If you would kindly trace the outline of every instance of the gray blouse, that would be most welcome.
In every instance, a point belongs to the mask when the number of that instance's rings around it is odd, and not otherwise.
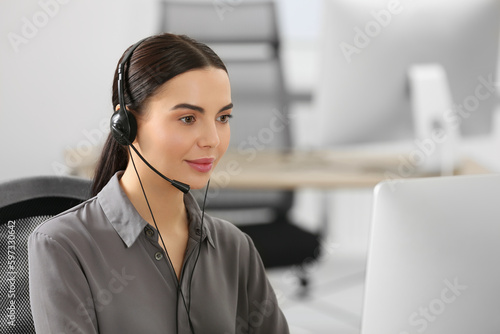
[[[288,325],[277,303],[276,297],[268,280],[261,260],[250,238],[230,223],[205,214],[203,232],[201,232],[201,211],[192,195],[188,193],[184,198],[189,220],[189,239],[183,266],[183,276],[178,293],[175,275],[166,260],[164,252],[159,244],[157,231],[139,215],[119,185],[120,171],[110,181],[97,196],[72,209],[49,220],[38,227],[30,237],[28,246],[29,256],[31,306],[37,333],[102,333],[133,334],[176,333],[191,334],[190,322],[195,334],[265,333],[270,334],[289,333]],[[189,287],[192,271],[198,252],[200,233],[202,238],[200,255]]]

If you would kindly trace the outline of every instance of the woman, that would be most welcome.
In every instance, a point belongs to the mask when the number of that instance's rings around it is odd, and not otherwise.
[[[30,281],[32,312],[38,333],[264,333],[288,333],[288,327],[266,275],[260,258],[250,238],[231,224],[204,214],[187,189],[205,187],[214,168],[228,147],[230,135],[229,121],[232,111],[230,84],[226,68],[217,55],[208,47],[185,36],[163,34],[147,38],[132,46],[122,57],[115,73],[112,99],[115,110],[111,123],[111,133],[107,140],[95,174],[93,190],[95,196],[84,203],[46,222],[37,228],[29,240]]]

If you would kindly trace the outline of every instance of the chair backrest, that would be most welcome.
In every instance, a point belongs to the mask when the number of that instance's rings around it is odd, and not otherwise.
[[[0,288],[0,333],[35,333],[30,306],[29,291],[27,240],[32,231],[41,223],[47,219],[68,209],[88,199],[90,193],[91,181],[72,177],[43,176],[39,177],[32,177],[9,181],[0,184],[0,270],[2,281]]]
[[[275,5],[274,1],[215,2],[211,1],[166,1],[161,2],[162,8],[161,31],[187,35],[212,47],[225,63],[228,69],[231,86],[235,117],[231,122],[231,143],[229,149],[247,156],[249,160],[264,149],[275,150],[276,154],[281,154],[291,149],[290,120],[288,109],[288,98],[285,88],[280,51],[279,35]],[[292,205],[293,193],[288,191],[244,190],[220,189],[215,196],[207,197],[207,210],[217,210],[217,215],[231,220],[236,223],[239,218],[243,217],[241,210],[262,210],[271,209],[274,215],[286,214]],[[228,209],[235,209],[239,213],[235,216],[227,216]],[[211,181],[217,182],[217,169]]]
[[[274,1],[267,0],[253,1],[214,1],[192,0],[161,0],[161,7],[160,32],[182,33],[208,44],[221,43],[239,44],[244,43],[267,43],[276,45],[279,41]]]

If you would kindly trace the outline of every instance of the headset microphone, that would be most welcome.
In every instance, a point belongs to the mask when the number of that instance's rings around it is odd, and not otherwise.
[[[189,192],[190,188],[190,186],[186,184],[176,180],[171,179],[167,177],[154,168],[138,151],[131,143],[130,146],[146,165],[157,174],[164,179],[169,182],[175,187],[184,193],[185,193]]]
[[[137,122],[134,116],[126,107],[124,93],[124,75],[125,77],[124,69],[125,65],[129,60],[134,51],[145,39],[138,41],[134,46],[133,45],[123,58],[118,67],[118,83],[117,81],[118,97],[120,106],[118,110],[111,116],[110,127],[112,135],[119,144],[132,147],[132,148],[146,165],[157,174],[169,182],[175,187],[184,193],[189,192],[190,186],[179,181],[171,179],[165,176],[153,167],[138,151],[132,144],[137,134]]]

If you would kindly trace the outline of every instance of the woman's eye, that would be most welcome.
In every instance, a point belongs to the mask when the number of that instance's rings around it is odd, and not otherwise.
[[[194,116],[184,116],[186,117],[182,117],[180,120],[186,124],[190,124],[194,122],[195,120]]]
[[[224,115],[222,115],[218,117],[218,121],[222,123],[226,123],[229,122],[230,118],[232,118],[232,115],[228,114]]]

